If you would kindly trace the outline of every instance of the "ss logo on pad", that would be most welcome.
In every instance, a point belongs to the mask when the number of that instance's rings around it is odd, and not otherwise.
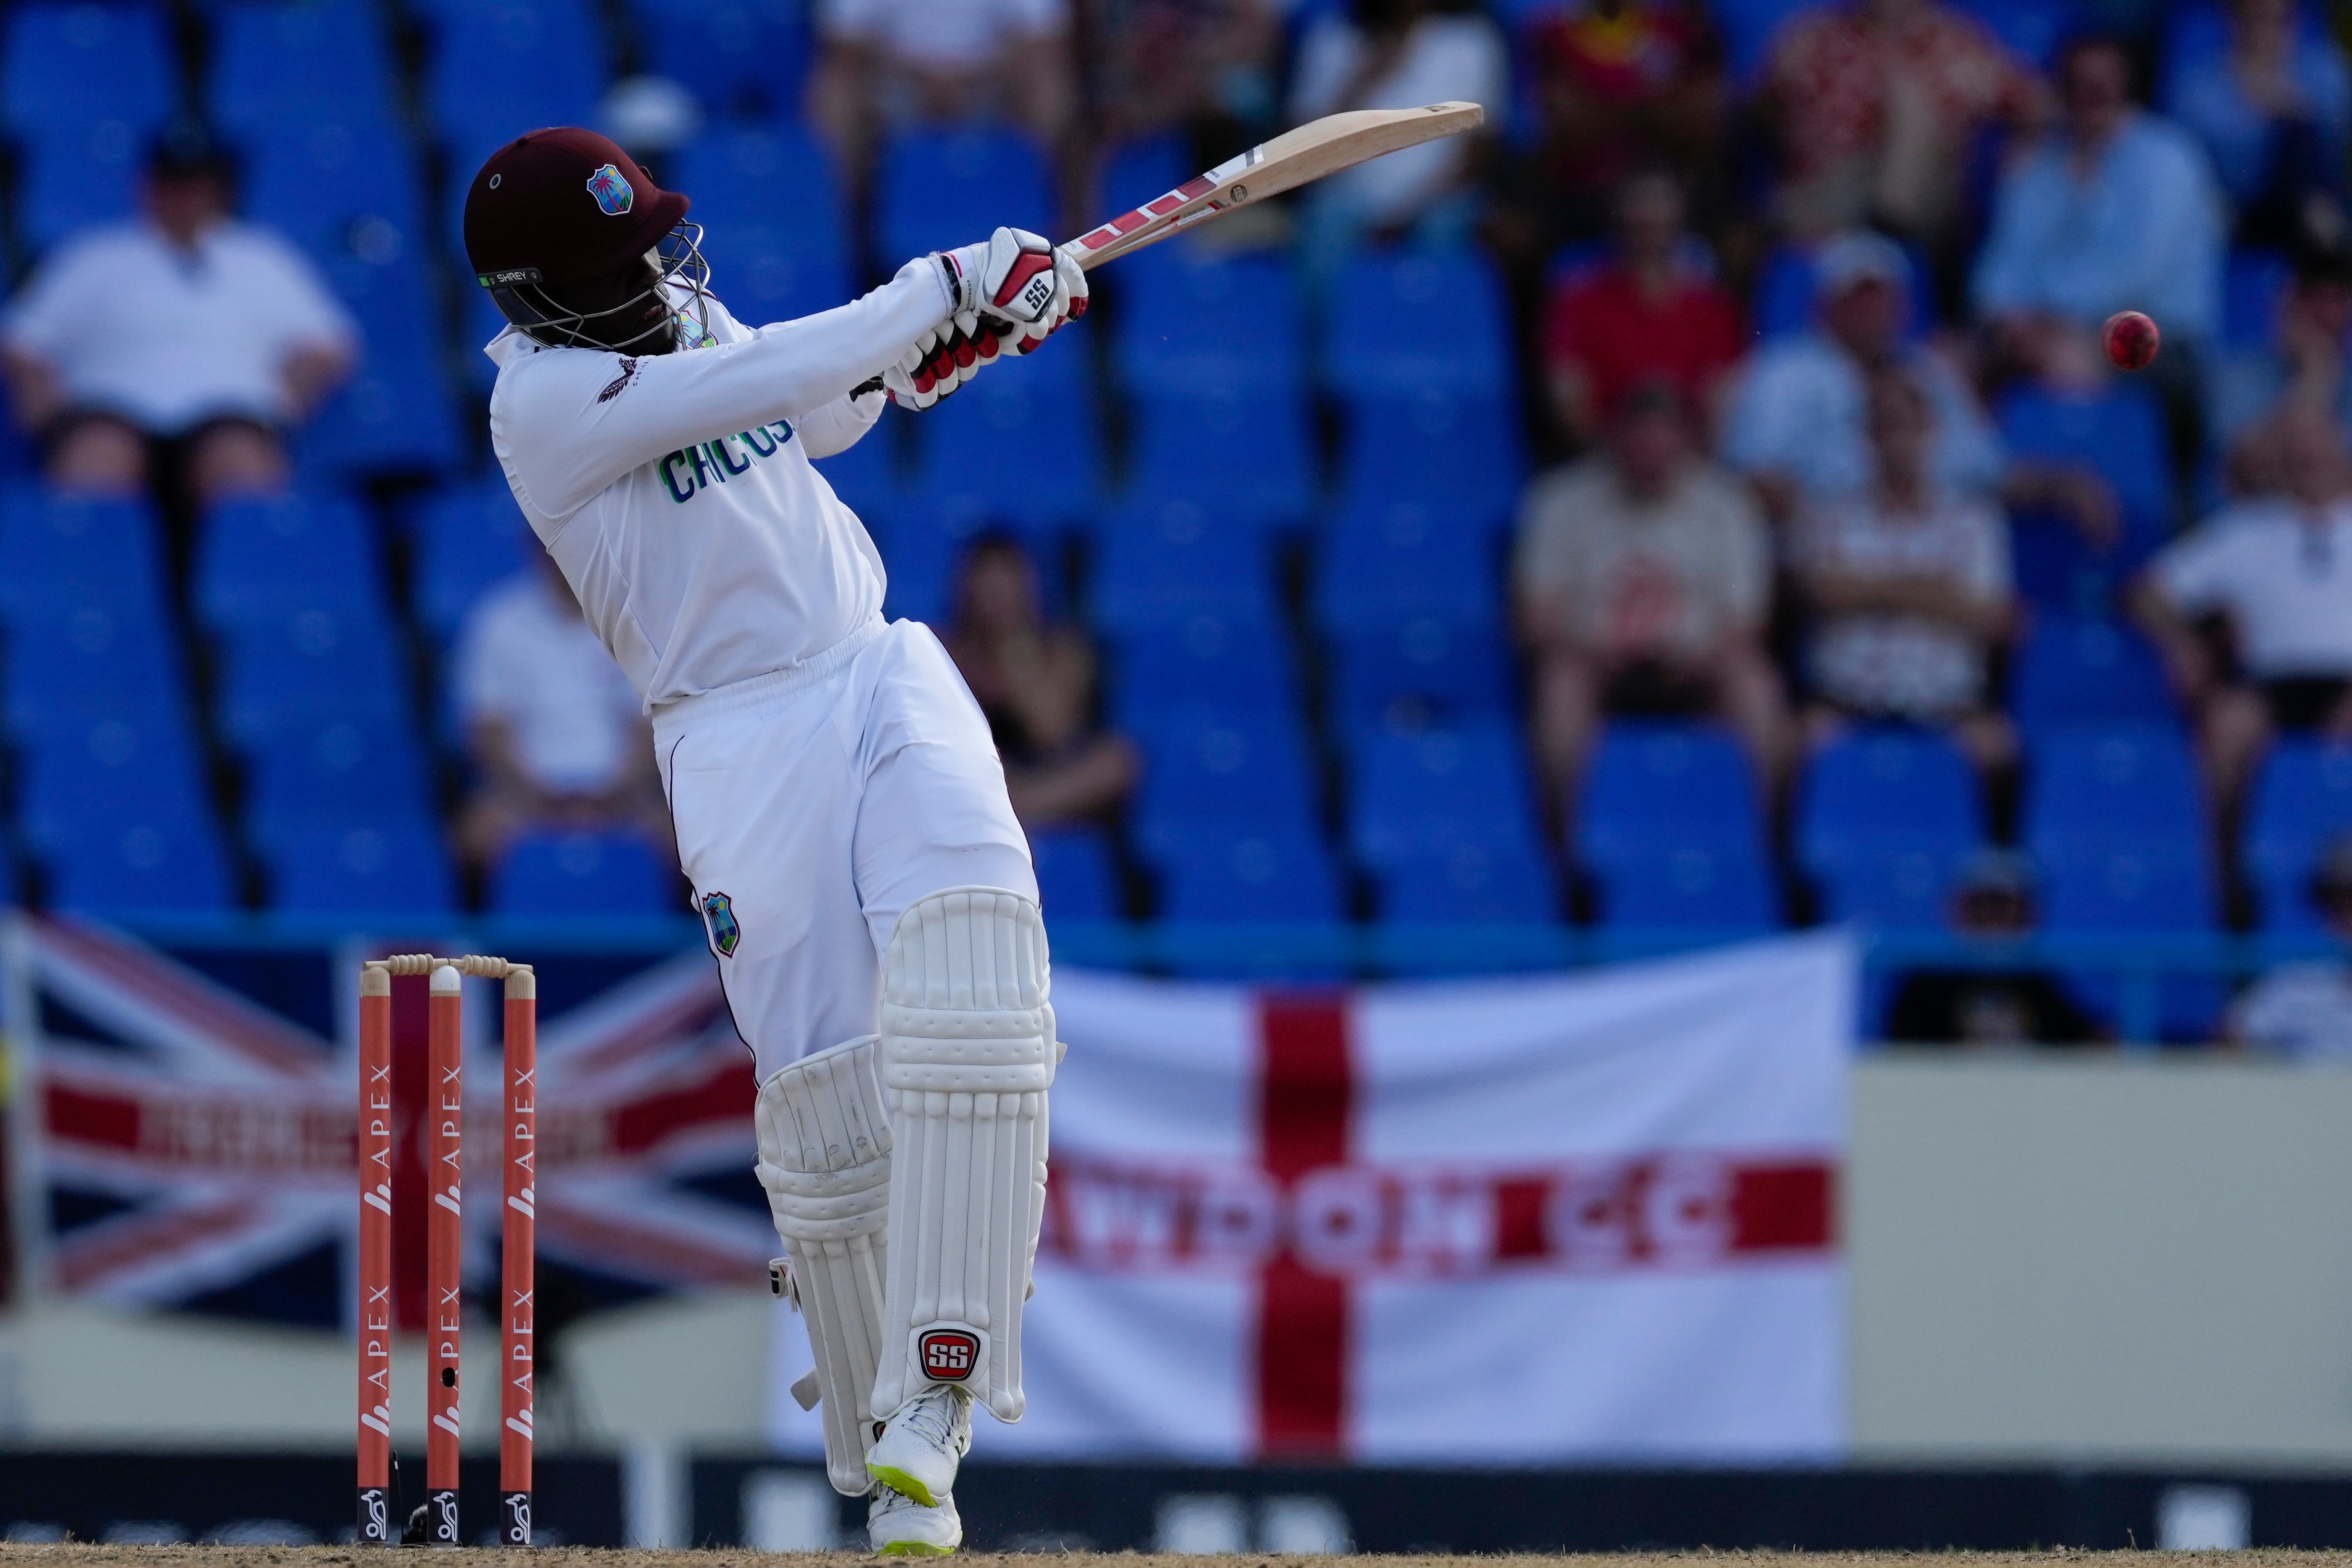
[[[922,1333],[918,1340],[919,1360],[925,1376],[932,1380],[960,1382],[969,1378],[978,1364],[981,1344],[973,1333],[956,1330],[933,1330]]]

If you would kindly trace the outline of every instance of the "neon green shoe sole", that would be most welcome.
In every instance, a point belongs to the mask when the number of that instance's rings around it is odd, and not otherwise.
[[[898,1542],[877,1548],[877,1554],[887,1557],[944,1557],[952,1555],[956,1548],[919,1542]]]
[[[870,1463],[866,1467],[870,1475],[880,1484],[926,1508],[938,1506],[933,1496],[922,1482],[901,1469],[892,1467],[874,1465]],[[926,1552],[937,1550],[925,1547]]]

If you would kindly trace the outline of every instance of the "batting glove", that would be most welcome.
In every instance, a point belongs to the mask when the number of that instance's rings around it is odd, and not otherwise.
[[[998,336],[984,327],[976,314],[966,312],[943,320],[919,339],[896,363],[882,371],[883,389],[895,404],[918,412],[928,409],[961,387],[1000,353]]]
[[[958,312],[971,312],[1015,354],[1030,353],[1062,325],[1084,312],[1089,294],[1083,269],[1042,237],[1024,231],[1000,226],[988,242],[939,254]]]

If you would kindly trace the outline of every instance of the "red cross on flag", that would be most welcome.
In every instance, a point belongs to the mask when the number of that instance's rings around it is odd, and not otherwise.
[[[1056,972],[1054,997],[1068,1055],[1055,1084],[1048,1218],[1024,1338],[1029,1415],[1015,1428],[982,1423],[976,1448],[985,1455],[1157,1455],[1212,1461],[1333,1458],[1391,1463],[1747,1462],[1832,1458],[1843,1448],[1843,1283],[1832,1229],[1857,978],[1851,942],[1819,934],[1581,975],[1297,993]]]

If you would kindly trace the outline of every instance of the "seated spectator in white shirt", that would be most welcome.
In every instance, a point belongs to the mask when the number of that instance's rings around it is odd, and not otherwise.
[[[1023,127],[1050,150],[1059,144],[1076,103],[1067,0],[819,0],[815,12],[822,52],[810,88],[809,113],[856,180],[862,179],[885,128],[913,123],[949,123],[992,116]]]
[[[2233,1042],[2265,1049],[2306,1061],[2352,1062],[2352,964],[2338,958],[2281,964],[2260,977],[2234,1001],[2225,1021],[2225,1036]],[[2308,894],[2333,936],[2352,943],[2352,835],[2336,839],[2324,852],[2309,881]]]
[[[42,443],[47,476],[61,488],[126,495],[152,486],[163,500],[201,505],[226,494],[275,490],[287,481],[284,434],[308,415],[349,371],[356,340],[353,325],[309,262],[277,235],[231,217],[232,162],[200,123],[174,121],[152,149],[142,190],[142,216],[67,240],[41,266],[0,327],[0,355],[18,418]]]
[[[1873,377],[1868,418],[1877,480],[1869,492],[1815,503],[1801,514],[1796,540],[1796,572],[1813,615],[1806,660],[1815,705],[1806,719],[1810,739],[1824,744],[1851,720],[1895,720],[1947,727],[1981,769],[1999,771],[2014,764],[2017,740],[2006,716],[1987,702],[1989,659],[2015,618],[2007,519],[1983,497],[1939,486],[1929,470],[1936,427],[1928,397],[1914,379],[1897,369]]]
[[[675,858],[675,845],[640,701],[630,683],[586,622],[552,558],[535,549],[533,569],[494,588],[467,613],[454,656],[456,702],[478,778],[460,825],[460,844],[468,858],[485,868],[495,865],[513,839],[530,831],[637,831],[662,860]]]
[[[1761,641],[1771,584],[1769,538],[1746,486],[1694,449],[1694,414],[1671,382],[1654,381],[1636,386],[1612,413],[1609,441],[1601,453],[1536,480],[1524,500],[1513,573],[1518,622],[1532,660],[1534,741],[1551,806],[1572,792],[1604,714],[1713,716],[1732,726],[1748,747],[1762,779],[1775,780],[1786,758],[1788,720],[1783,688]]]
[[[2135,611],[2163,654],[2175,692],[2197,720],[2213,798],[2226,822],[2245,780],[2277,729],[2316,729],[2335,739],[2352,738],[2352,460],[2343,432],[2326,409],[2291,402],[2275,414],[2266,435],[2285,492],[2233,503],[2162,551],[2132,594]]]
[[[1873,483],[1874,468],[1866,426],[1869,377],[1882,369],[1900,366],[1927,395],[1936,423],[1928,472],[1935,484],[1952,492],[1999,493],[2011,507],[2048,507],[2063,511],[2097,543],[2113,537],[2118,526],[2115,499],[2104,483],[2084,470],[2010,460],[1969,385],[1943,353],[1906,338],[1915,279],[1903,249],[1880,235],[1856,230],[1827,243],[1815,256],[1818,326],[1767,344],[1738,376],[1723,441],[1724,456],[1755,483],[1776,520],[1792,517],[1801,501],[1864,494]]]

